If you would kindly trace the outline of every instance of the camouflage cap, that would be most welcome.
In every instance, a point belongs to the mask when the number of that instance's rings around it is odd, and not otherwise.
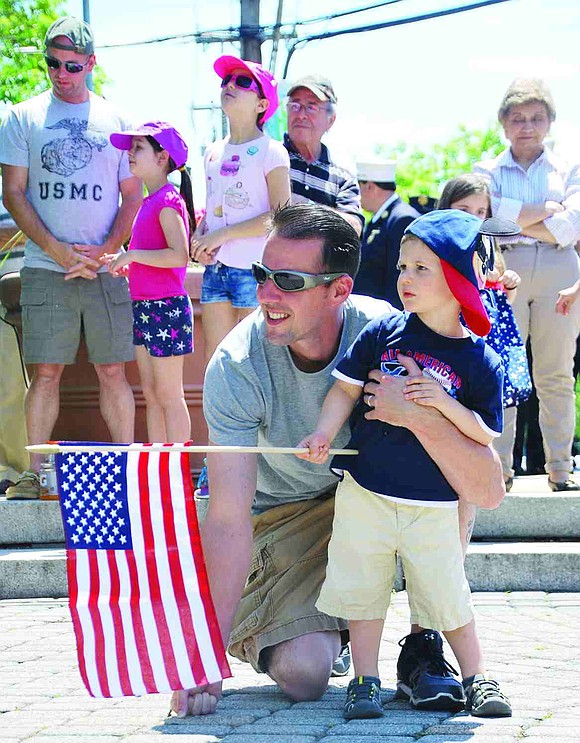
[[[73,49],[76,53],[89,55],[94,53],[94,40],[92,31],[89,25],[85,22],[72,17],[63,17],[54,22],[49,28],[45,36],[44,43],[45,49],[49,47],[66,50],[70,50],[71,47],[63,44],[55,43],[55,39],[60,36],[68,38],[73,45]]]
[[[337,103],[337,98],[330,80],[320,75],[308,75],[295,80],[288,91],[289,97],[296,89],[303,87],[309,89],[320,101],[328,101],[334,104]]]

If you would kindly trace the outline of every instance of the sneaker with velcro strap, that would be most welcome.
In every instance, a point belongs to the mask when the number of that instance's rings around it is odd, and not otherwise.
[[[512,715],[512,709],[509,700],[501,691],[498,682],[492,679],[488,678],[483,674],[476,674],[476,675],[463,681],[466,697],[466,702],[465,707],[473,716],[484,717],[507,717]]]
[[[356,676],[349,684],[347,688],[347,698],[343,710],[343,717],[348,720],[357,719],[368,719],[377,718],[383,716],[383,712],[381,700],[380,678],[371,676]]]

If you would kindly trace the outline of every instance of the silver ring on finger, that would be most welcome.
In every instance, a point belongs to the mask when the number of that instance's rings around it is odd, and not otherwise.
[[[374,395],[369,393],[369,394],[366,395],[366,402],[367,406],[372,407],[373,407],[373,405],[371,401],[374,399]]]

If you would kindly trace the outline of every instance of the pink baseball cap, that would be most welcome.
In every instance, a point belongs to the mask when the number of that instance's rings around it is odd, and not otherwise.
[[[276,111],[279,104],[278,89],[278,84],[272,73],[265,69],[258,63],[251,61],[246,61],[234,56],[223,55],[214,62],[214,70],[222,80],[227,75],[237,69],[244,68],[259,85],[263,93],[264,98],[268,100],[268,107],[264,113],[262,120],[264,122],[268,120]]]
[[[121,150],[129,150],[132,145],[132,140],[134,136],[151,136],[163,149],[167,151],[177,168],[182,167],[187,162],[188,154],[188,149],[186,144],[179,132],[167,122],[159,121],[145,123],[136,129],[131,131],[115,132],[110,135],[110,140],[114,147]]]

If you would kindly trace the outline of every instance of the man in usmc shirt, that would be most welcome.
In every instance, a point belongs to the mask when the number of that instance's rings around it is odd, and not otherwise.
[[[82,331],[99,381],[101,412],[114,442],[133,441],[134,407],[132,392],[125,376],[124,362],[133,359],[131,306],[126,279],[111,276],[97,260],[104,253],[115,253],[127,238],[142,195],[141,182],[130,173],[126,156],[108,142],[110,132],[129,128],[129,124],[108,102],[88,90],[87,76],[95,66],[94,41],[91,26],[75,18],[63,17],[51,25],[44,40],[45,61],[52,88],[11,108],[3,124],[0,140],[4,203],[27,239],[21,276],[24,354],[25,361],[32,366],[31,384],[26,395],[26,421],[29,444],[42,443],[50,438],[59,413],[59,383],[65,365],[74,363]],[[43,455],[31,455],[31,467],[5,495],[10,499],[36,499],[40,493],[38,474]]]

